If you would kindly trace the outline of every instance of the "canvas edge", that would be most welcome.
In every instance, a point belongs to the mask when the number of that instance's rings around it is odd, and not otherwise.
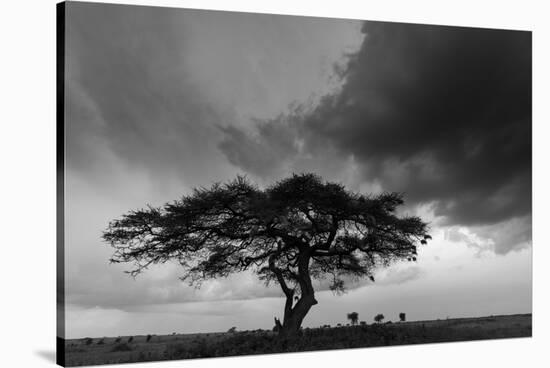
[[[65,250],[65,239],[64,235],[65,225],[65,213],[64,209],[65,199],[64,193],[65,189],[65,28],[66,2],[61,2],[56,4],[56,267],[57,315],[56,324],[57,328],[56,347],[56,363],[61,366],[65,366]]]

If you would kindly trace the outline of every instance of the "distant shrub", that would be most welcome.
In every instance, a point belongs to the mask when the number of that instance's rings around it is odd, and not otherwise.
[[[132,348],[126,343],[121,343],[114,346],[111,351],[113,352],[117,352],[132,351]]]
[[[128,340],[128,344],[129,343],[133,342],[133,336],[130,336]]]
[[[237,328],[236,327],[232,327],[226,332],[231,333],[235,333]]]
[[[115,339],[115,343],[119,343],[121,341],[121,337],[118,337]]]
[[[356,325],[358,321],[358,314],[357,312],[354,312],[347,314],[347,319],[349,319],[350,320],[352,325]]]
[[[84,341],[85,345],[91,345],[93,343],[93,339],[88,337],[83,339],[85,340]]]
[[[152,338],[153,336],[149,334],[148,334],[146,338],[146,342],[149,342]]]
[[[366,322],[364,321],[360,321],[360,325],[363,326],[367,325],[366,324]]]
[[[102,339],[98,341],[97,344],[98,345],[103,345],[105,343],[104,340],[105,339]]]
[[[383,322],[381,321],[385,318],[383,314],[378,314],[374,317],[374,321],[378,323]]]
[[[399,313],[399,319],[401,322],[405,322],[406,320],[406,314],[404,313]]]

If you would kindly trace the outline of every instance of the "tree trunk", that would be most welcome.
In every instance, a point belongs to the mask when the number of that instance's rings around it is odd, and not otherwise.
[[[294,292],[286,293],[286,297],[284,317],[282,325],[279,323],[280,327],[278,328],[280,336],[286,337],[294,335],[298,332],[305,317],[313,305],[318,303],[314,296],[314,292],[309,271],[309,263],[310,259],[309,254],[300,254],[298,263],[299,277],[298,279],[301,293],[300,299],[293,307]]]
[[[299,330],[305,317],[313,305],[318,303],[312,295],[308,296],[302,296],[296,305],[292,308],[288,310],[285,310],[285,313],[283,322],[279,329],[279,335],[285,337],[291,336],[296,334]]]

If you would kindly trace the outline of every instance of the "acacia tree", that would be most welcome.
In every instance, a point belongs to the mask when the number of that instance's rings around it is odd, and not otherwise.
[[[329,278],[333,292],[344,291],[344,278],[368,277],[374,282],[373,273],[376,267],[389,265],[393,261],[403,259],[412,260],[416,255],[417,243],[425,244],[428,237],[426,224],[418,217],[400,217],[395,214],[396,208],[403,203],[402,195],[397,193],[385,193],[375,196],[352,193],[339,184],[324,181],[314,174],[295,174],[265,189],[260,189],[242,176],[224,184],[218,183],[209,188],[199,188],[181,199],[157,208],[149,206],[145,209],[132,211],[110,222],[102,237],[115,249],[110,262],[131,262],[134,266],[128,273],[135,276],[151,265],[175,260],[183,267],[183,279],[197,286],[205,280],[228,276],[233,273],[251,270],[267,283],[274,282],[279,284],[286,299],[282,322],[275,317],[276,329],[284,336],[298,331],[306,314],[317,302],[312,280]]]

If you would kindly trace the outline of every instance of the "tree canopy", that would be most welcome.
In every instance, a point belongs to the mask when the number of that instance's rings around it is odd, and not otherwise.
[[[344,276],[355,278],[368,277],[374,281],[373,273],[376,268],[401,259],[416,260],[417,244],[425,244],[430,237],[427,233],[427,225],[417,216],[396,216],[396,208],[403,204],[403,195],[398,193],[384,193],[377,195],[367,195],[350,192],[341,184],[324,181],[314,174],[295,174],[262,190],[241,176],[226,183],[217,183],[208,188],[199,188],[178,200],[160,207],[153,207],[132,211],[109,223],[103,237],[115,250],[111,262],[131,262],[134,266],[129,272],[134,276],[145,270],[149,265],[175,260],[182,266],[183,278],[196,286],[205,280],[228,276],[233,273],[252,270],[265,282],[278,282],[286,298],[283,323],[275,319],[280,331],[287,333],[296,332],[311,307],[316,304],[312,280],[330,278],[332,291],[344,291]]]

